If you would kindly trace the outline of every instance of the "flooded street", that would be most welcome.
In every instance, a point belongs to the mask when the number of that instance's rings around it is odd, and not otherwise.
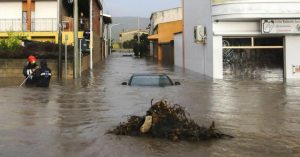
[[[0,79],[0,157],[126,157],[198,157],[202,156],[209,157],[275,157],[300,157],[300,81],[284,82],[280,79],[262,80],[240,80],[230,79],[213,81],[195,73],[171,67],[166,67],[146,60],[123,56],[117,53],[95,67],[94,72],[84,72],[82,78],[75,81],[52,81],[50,89],[32,88],[21,88],[17,86],[23,81],[19,79]],[[105,134],[107,130],[112,129],[121,122],[126,121],[128,115],[144,115],[149,106],[152,98],[156,100],[164,98],[184,106],[191,116],[198,124],[208,126],[214,121],[220,130],[236,138],[206,141],[197,143],[185,142],[174,142],[162,139],[141,138],[110,135]],[[122,86],[121,82],[128,81],[130,75],[137,72],[163,72],[169,74],[172,79],[181,82],[182,85],[162,88],[136,87]]]

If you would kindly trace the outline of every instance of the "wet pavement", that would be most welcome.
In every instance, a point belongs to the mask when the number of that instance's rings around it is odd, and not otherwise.
[[[192,157],[222,157],[226,156],[235,157],[300,157],[300,81],[284,82],[280,79],[262,80],[246,80],[230,79],[213,81],[195,73],[176,68],[163,66],[144,59],[139,59],[131,57],[124,57],[120,54],[113,54],[110,58],[98,65],[93,72],[85,72],[82,78],[75,81],[52,81],[50,89],[32,88],[19,88],[18,86],[22,80],[18,79],[0,79],[0,157],[107,157],[181,157],[185,156]],[[126,119],[128,115],[144,115],[150,104],[152,97],[156,100],[166,98],[185,107],[195,121],[200,124],[209,126],[213,120],[220,130],[236,137],[232,139],[213,140],[196,143],[186,142],[172,142],[167,140],[118,136],[105,134],[106,131],[113,128]],[[162,88],[148,88],[121,86],[121,82],[127,81],[133,72],[164,72],[169,74],[171,78],[182,83],[182,85]]]

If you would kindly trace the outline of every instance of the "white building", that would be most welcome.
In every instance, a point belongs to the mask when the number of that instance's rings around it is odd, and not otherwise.
[[[112,22],[112,16],[108,14],[102,14],[103,20],[103,25],[104,23],[103,29],[103,33],[104,47],[103,45],[104,53],[104,58],[106,58],[110,55],[109,52],[109,41],[111,37],[110,38],[109,26]]]
[[[263,50],[272,49],[281,49],[283,54],[284,65],[283,69],[285,78],[300,78],[300,28],[300,0],[189,0],[183,1],[183,8],[184,30],[183,34],[177,34],[175,38],[175,65],[179,66],[204,74],[213,78],[219,79],[223,79],[223,50],[228,49],[259,49]],[[195,42],[194,31],[195,26],[201,26],[205,27],[206,35],[205,43],[199,43]],[[270,41],[280,39],[282,43],[272,42],[260,45],[255,41],[266,38]],[[223,43],[224,39],[244,41],[243,44],[236,45],[232,43],[228,44]]]
[[[56,0],[37,0],[30,2],[29,8],[31,9],[30,14],[27,12],[28,6],[27,1],[15,0],[16,1],[4,0],[0,0],[0,31],[53,31],[57,31],[57,5],[58,5]],[[30,24],[28,24],[28,19],[30,19]],[[30,15],[32,17],[28,18],[28,16]]]

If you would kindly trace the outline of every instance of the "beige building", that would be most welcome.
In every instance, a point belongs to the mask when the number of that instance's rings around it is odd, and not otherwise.
[[[149,34],[148,31],[140,30],[133,30],[129,31],[123,32],[119,34],[119,42],[122,43],[126,41],[130,41],[130,40],[134,39],[134,36],[139,34],[140,35],[145,34]]]

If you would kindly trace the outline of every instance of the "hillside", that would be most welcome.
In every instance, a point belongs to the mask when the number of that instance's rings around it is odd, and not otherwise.
[[[138,18],[136,17],[112,17],[113,23],[120,23],[120,25],[118,26],[114,26],[112,29],[112,38],[115,40],[119,38],[119,33],[130,30],[138,29]],[[150,23],[150,19],[148,18],[140,18],[140,29],[141,29],[145,30],[149,24]]]

